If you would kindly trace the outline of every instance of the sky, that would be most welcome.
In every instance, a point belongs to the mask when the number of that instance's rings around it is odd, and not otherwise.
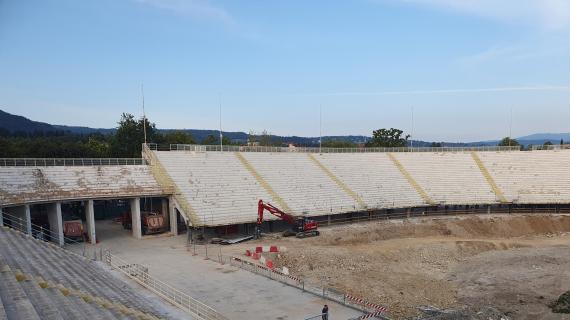
[[[0,109],[48,123],[97,127],[115,127],[122,111],[142,116],[141,87],[144,83],[146,116],[160,128],[218,129],[221,111],[222,126],[225,131],[267,131],[280,135],[318,136],[321,130],[323,135],[371,134],[372,130],[385,127],[401,128],[418,140],[459,142],[476,141],[543,132],[570,132],[570,0],[316,0],[312,1],[124,0],[0,0]]]

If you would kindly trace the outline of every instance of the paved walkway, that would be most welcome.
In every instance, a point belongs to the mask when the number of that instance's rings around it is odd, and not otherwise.
[[[231,319],[297,319],[301,320],[319,313],[324,303],[329,304],[330,320],[354,318],[362,314],[355,310],[317,297],[297,289],[235,267],[220,264],[199,256],[193,256],[185,250],[186,235],[171,237],[148,237],[142,240],[136,240],[118,224],[108,221],[98,221],[96,227],[97,235],[103,248],[110,248],[113,253],[129,262],[142,264],[148,266],[151,275],[175,287],[214,308]]]

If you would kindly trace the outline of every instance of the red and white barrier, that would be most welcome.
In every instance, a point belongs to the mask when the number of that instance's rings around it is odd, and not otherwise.
[[[347,294],[346,297],[347,299],[357,303],[358,304],[368,307],[376,309],[376,310],[381,313],[389,311],[388,310],[386,307],[376,304],[369,302],[361,298],[357,297]]]
[[[254,253],[277,253],[281,251],[283,251],[279,249],[284,249],[277,246],[257,246],[257,247],[246,249],[245,254],[246,256],[250,256]]]

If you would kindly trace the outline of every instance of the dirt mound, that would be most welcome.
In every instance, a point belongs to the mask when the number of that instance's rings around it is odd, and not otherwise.
[[[554,283],[560,283],[566,288],[565,270],[570,264],[568,260],[570,240],[570,216],[560,215],[469,215],[471,216],[426,218],[403,220],[393,220],[322,228],[321,236],[308,239],[272,239],[270,243],[288,246],[287,252],[281,253],[275,261],[276,266],[287,266],[292,274],[303,278],[309,283],[349,293],[389,307],[391,318],[404,320],[418,315],[418,305],[429,305],[446,310],[454,309],[461,313],[450,315],[460,319],[478,319],[478,312],[482,312],[481,306],[493,306],[517,319],[532,319],[539,314],[551,313],[546,303],[555,299],[561,293]],[[552,250],[536,250],[542,247],[552,247]],[[438,319],[456,319],[445,318],[446,314],[440,314]],[[501,319],[490,315],[486,319]],[[519,317],[526,312],[529,317]]]
[[[562,215],[558,216],[548,215],[503,215],[499,216],[487,215],[435,218],[420,218],[416,219],[383,221],[363,224],[344,226],[337,228],[334,233],[327,233],[318,239],[312,239],[314,243],[333,245],[357,245],[382,240],[405,238],[435,237],[444,236],[467,238],[509,238],[527,236],[564,233],[570,231],[570,216]]]
[[[570,314],[570,291],[566,291],[568,292],[563,293],[557,300],[550,304],[551,310],[555,313],[563,313]]]

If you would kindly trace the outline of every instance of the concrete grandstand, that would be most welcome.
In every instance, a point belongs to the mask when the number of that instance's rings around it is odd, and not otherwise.
[[[103,162],[94,159],[73,161],[40,159],[24,160],[5,159],[0,162],[0,206],[3,211],[18,216],[31,223],[31,213],[36,206],[44,206],[50,221],[50,229],[62,235],[61,220],[61,204],[68,202],[81,202],[85,207],[87,229],[92,243],[96,242],[93,201],[109,199],[128,199],[134,224],[133,235],[140,238],[140,199],[155,198],[161,201],[160,210],[173,222],[182,218],[189,227],[211,227],[255,223],[257,200],[264,199],[293,214],[313,217],[387,210],[412,210],[416,208],[446,209],[459,206],[487,207],[517,205],[562,205],[570,203],[570,192],[561,186],[570,178],[570,150],[546,150],[520,151],[516,148],[504,148],[380,149],[319,149],[244,147],[226,147],[222,153],[213,146],[178,145],[168,146],[166,151],[153,144],[144,148],[142,159]],[[170,223],[170,233],[177,234],[178,223]]]
[[[78,217],[86,226],[86,239],[92,244],[112,238],[109,234],[121,232],[115,222],[128,218],[132,223],[133,242],[144,237],[144,211],[156,211],[166,218],[167,228],[163,235],[178,235],[183,227],[193,230],[187,238],[194,238],[195,232],[213,234],[231,225],[232,232],[252,234],[252,224],[256,222],[258,200],[263,199],[294,215],[312,217],[325,224],[335,219],[351,221],[364,217],[390,217],[394,213],[413,215],[443,214],[457,210],[464,212],[504,213],[516,208],[531,210],[547,207],[554,213],[567,212],[570,204],[570,193],[565,186],[570,179],[570,150],[543,150],[521,151],[517,148],[487,147],[475,148],[334,149],[249,147],[182,145],[159,146],[143,145],[142,159],[0,159],[0,225],[16,229],[35,238],[65,246],[64,226],[69,213],[75,210],[83,214]],[[24,301],[4,313],[36,319],[34,304],[68,304],[70,298],[60,296],[62,292],[73,292],[72,296],[90,315],[111,318],[132,312],[133,317],[167,317],[157,309],[147,308],[128,290],[126,299],[121,297],[122,289],[112,285],[108,275],[98,275],[100,271],[53,245],[39,244],[23,235],[0,229],[0,267],[7,287],[0,289],[18,293]],[[98,286],[89,288],[82,272],[61,274],[42,271],[68,265],[94,272]],[[103,226],[100,207],[110,201],[122,210]],[[121,306],[111,309],[99,308],[106,303],[89,304],[100,299],[119,302],[127,309],[117,313]],[[268,217],[269,231],[283,227],[274,217]],[[137,281],[148,289],[149,274],[143,271]],[[224,319],[212,309],[213,317],[192,316],[201,319]],[[113,265],[107,257],[110,266],[120,269],[130,265],[127,261]],[[97,224],[105,228],[105,236],[100,239],[97,232]],[[176,292],[173,297],[183,296],[185,301],[193,301],[192,297]],[[179,306],[176,299],[167,300],[173,304],[189,310],[190,306]],[[52,290],[39,290],[46,282]],[[30,256],[17,254],[24,251],[30,252]],[[36,258],[42,260],[45,265],[34,262]],[[49,237],[43,236],[44,227]]]

